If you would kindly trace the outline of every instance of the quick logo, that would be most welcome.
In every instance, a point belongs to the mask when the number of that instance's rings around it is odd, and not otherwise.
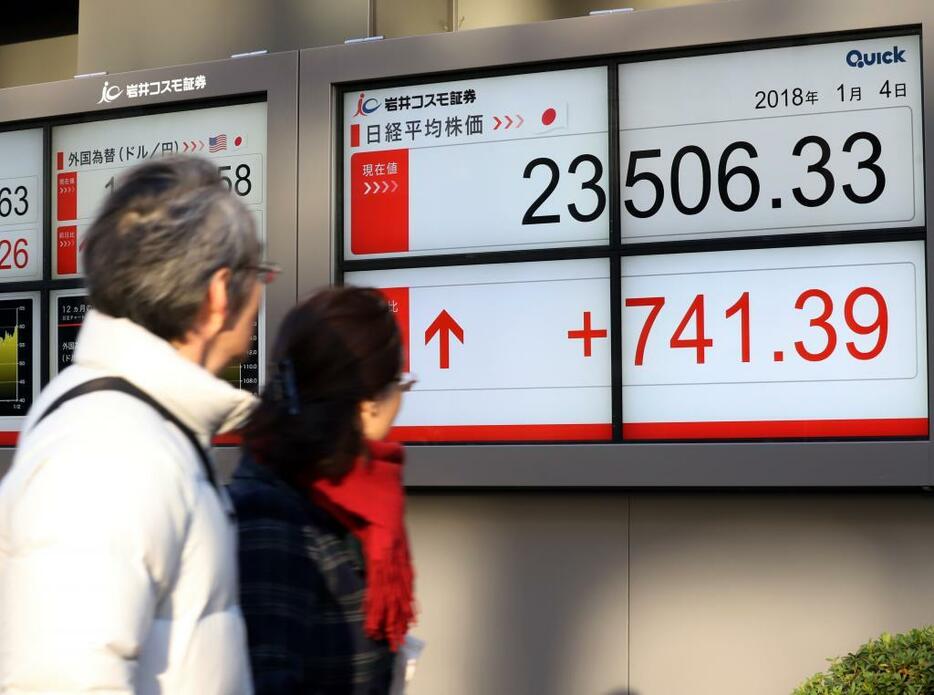
[[[851,67],[860,68],[869,67],[874,65],[887,64],[903,63],[907,62],[905,58],[906,49],[900,49],[896,45],[891,51],[880,51],[867,53],[857,49],[853,49],[846,54],[846,63]]]

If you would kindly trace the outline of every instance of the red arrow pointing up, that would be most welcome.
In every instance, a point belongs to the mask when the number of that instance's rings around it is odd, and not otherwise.
[[[440,348],[440,363],[439,365],[441,369],[449,369],[450,365],[450,337],[452,333],[459,342],[464,343],[464,333],[462,328],[446,310],[442,310],[425,332],[425,343],[427,346],[435,334],[440,334],[439,342]]]

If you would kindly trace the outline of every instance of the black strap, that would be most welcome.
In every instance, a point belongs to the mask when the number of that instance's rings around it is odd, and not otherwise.
[[[148,404],[166,420],[175,425],[186,437],[192,445],[199,456],[205,474],[213,487],[218,489],[214,471],[207,453],[192,430],[160,403],[147,393],[125,379],[118,377],[102,377],[85,382],[69,390],[53,402],[34,423],[34,427],[68,401],[86,394],[101,391],[117,391],[134,397]]]

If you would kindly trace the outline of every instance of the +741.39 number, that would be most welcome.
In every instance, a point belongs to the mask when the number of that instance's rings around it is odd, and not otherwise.
[[[873,287],[861,286],[849,293],[844,302],[843,314],[846,327],[856,335],[867,336],[875,334],[875,345],[863,350],[852,340],[845,343],[846,350],[853,358],[864,361],[871,360],[880,355],[886,344],[889,326],[888,307],[883,294]],[[834,312],[834,301],[825,290],[813,288],[803,291],[797,298],[794,305],[795,310],[817,311],[808,324],[824,339],[819,350],[809,349],[803,340],[796,340],[793,347],[800,357],[809,362],[818,362],[828,359],[836,350],[839,343],[837,329],[831,320]],[[714,340],[706,335],[705,294],[697,294],[686,310],[668,343],[671,349],[694,349],[697,364],[705,364],[707,349],[713,348]],[[666,304],[666,298],[661,296],[625,298],[626,308],[648,310],[637,341],[634,358],[634,366],[645,365],[647,344],[656,320]],[[734,319],[738,322],[740,338],[739,360],[744,363],[751,362],[751,313],[750,292],[746,291],[724,313],[724,319]],[[875,319],[863,324],[855,317],[855,304],[864,297],[875,303]],[[692,322],[694,336],[686,335]]]

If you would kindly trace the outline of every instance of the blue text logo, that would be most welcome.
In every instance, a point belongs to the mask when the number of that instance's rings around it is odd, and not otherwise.
[[[868,53],[856,49],[849,51],[846,55],[846,61],[849,66],[857,68],[862,68],[874,65],[887,64],[903,63],[907,62],[904,56],[907,49],[900,49],[896,45],[892,50],[882,52],[880,51]]]

